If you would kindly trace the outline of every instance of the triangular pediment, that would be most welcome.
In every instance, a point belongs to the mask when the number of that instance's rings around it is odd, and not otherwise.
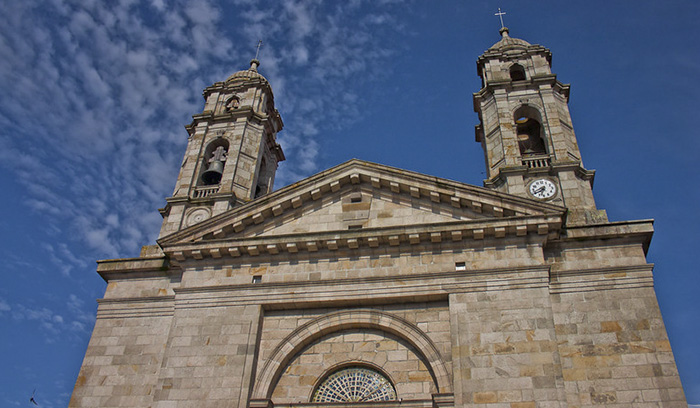
[[[214,247],[214,256],[248,254],[252,255],[267,251],[274,254],[280,251],[318,250],[319,246],[331,250],[341,244],[356,249],[363,243],[373,248],[382,243],[397,245],[403,242],[415,243],[424,240],[437,243],[444,238],[453,240],[467,238],[482,239],[486,234],[501,238],[509,233],[521,235],[529,230],[541,233],[560,228],[565,208],[496,192],[484,188],[358,160],[351,160],[239,207],[161,239],[159,243],[167,253],[172,253],[181,259],[186,251],[194,251],[195,257],[201,256],[194,247],[200,247],[209,254]]]

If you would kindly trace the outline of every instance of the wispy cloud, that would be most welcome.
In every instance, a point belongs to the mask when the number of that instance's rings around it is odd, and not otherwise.
[[[59,334],[60,328],[63,324],[64,320],[62,316],[45,307],[37,308],[31,308],[20,304],[12,308],[12,318],[18,321],[28,320],[36,322],[46,335],[47,341],[52,341],[53,336]]]
[[[4,299],[0,299],[0,314],[2,314],[4,312],[8,312],[12,310],[10,306]]]
[[[147,2],[89,2],[73,0],[52,0],[48,2],[2,2],[0,13],[13,16],[0,29],[0,82],[5,96],[0,100],[0,163],[26,187],[26,205],[55,223],[46,230],[70,237],[61,244],[44,244],[61,273],[68,277],[74,269],[85,266],[85,261],[70,253],[77,242],[97,257],[115,257],[136,254],[139,246],[153,241],[162,219],[156,211],[172,191],[187,136],[181,126],[202,108],[201,89],[239,69],[244,69],[258,39],[264,39],[261,70],[271,82],[287,128],[278,136],[289,160],[279,170],[277,185],[288,184],[319,170],[319,136],[327,129],[341,127],[361,116],[357,106],[360,96],[343,84],[375,80],[383,74],[378,63],[394,52],[381,39],[404,28],[390,16],[394,3],[379,4],[357,1],[334,4],[315,0],[235,1],[226,5],[211,1],[165,3],[158,0]]]
[[[388,45],[386,39],[406,30],[400,23],[391,17],[393,4],[379,5],[362,1],[335,3],[331,6],[325,2],[309,0],[284,0],[279,8],[278,3],[237,1],[233,3],[241,10],[239,16],[243,21],[241,34],[251,46],[258,38],[266,41],[262,53],[263,68],[274,89],[277,104],[283,115],[286,127],[279,137],[288,159],[278,173],[277,184],[284,185],[318,171],[319,149],[317,139],[324,130],[340,128],[359,119],[361,112],[356,106],[359,96],[346,84],[353,83],[359,85],[381,78],[383,62],[397,51]]]
[[[0,318],[10,318],[16,322],[26,322],[35,323],[47,342],[55,341],[57,335],[71,335],[81,339],[88,333],[95,321],[94,308],[86,307],[85,302],[74,294],[70,294],[68,299],[64,305],[56,304],[52,307],[20,304],[20,303],[11,304],[7,300],[0,298]]]

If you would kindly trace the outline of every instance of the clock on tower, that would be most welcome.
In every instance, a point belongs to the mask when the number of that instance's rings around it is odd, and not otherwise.
[[[568,222],[578,224],[593,224],[607,221],[606,212],[596,208],[592,188],[595,171],[584,168],[568,108],[569,85],[560,83],[551,71],[551,52],[543,46],[531,44],[523,40],[510,37],[508,29],[504,27],[500,31],[502,38],[477,59],[477,69],[483,84],[482,89],[473,96],[475,110],[479,116],[480,122],[476,127],[476,141],[481,143],[484,150],[487,170],[486,187],[511,194],[548,201],[569,209]]]

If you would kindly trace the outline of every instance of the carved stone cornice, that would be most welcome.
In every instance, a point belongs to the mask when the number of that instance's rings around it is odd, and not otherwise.
[[[468,241],[485,242],[491,245],[496,245],[495,241],[513,237],[539,236],[543,242],[550,236],[556,236],[562,224],[562,214],[553,215],[510,217],[498,220],[490,219],[451,222],[447,223],[332,231],[246,238],[235,238],[204,240],[198,242],[162,244],[164,253],[179,262],[208,258],[276,256],[284,257],[286,253],[310,252],[319,258],[334,257],[335,251],[351,251],[363,248],[374,249],[393,247],[402,252],[411,252],[415,246],[422,245],[438,247],[442,243],[458,242],[465,247],[469,247]]]
[[[309,178],[281,189],[196,225],[159,239],[159,244],[167,246],[177,243],[220,239],[242,233],[248,226],[256,225],[273,218],[282,216],[286,211],[292,211],[307,203],[322,200],[325,196],[336,195],[344,187],[352,185],[387,191],[391,193],[416,198],[425,198],[435,203],[480,214],[485,218],[498,218],[529,215],[564,214],[565,208],[556,205],[545,203],[536,203],[531,200],[461,183],[354,159]]]
[[[479,112],[481,102],[487,95],[492,94],[497,90],[504,90],[510,92],[521,90],[531,90],[538,93],[540,85],[549,85],[558,93],[564,96],[566,101],[568,102],[570,91],[570,85],[559,82],[555,74],[547,74],[545,75],[538,75],[526,80],[517,81],[513,81],[509,79],[499,80],[489,80],[481,90],[473,94],[473,103],[475,112]]]

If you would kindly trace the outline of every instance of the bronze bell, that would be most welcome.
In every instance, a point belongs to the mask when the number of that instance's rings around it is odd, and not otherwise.
[[[212,161],[207,170],[203,173],[201,177],[202,181],[205,185],[214,185],[218,184],[221,180],[224,167],[224,162],[217,160]]]

